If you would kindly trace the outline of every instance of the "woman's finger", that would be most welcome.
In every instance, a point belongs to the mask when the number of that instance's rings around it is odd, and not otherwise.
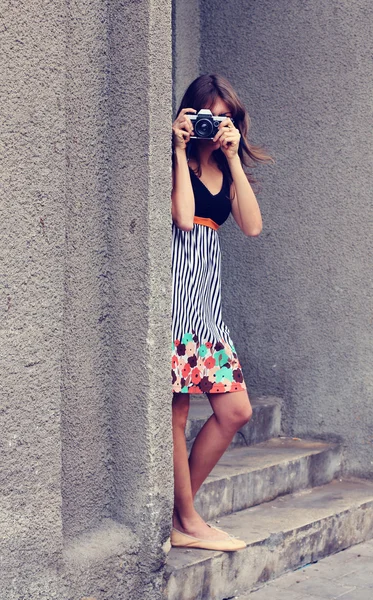
[[[189,131],[181,130],[180,129],[183,139],[188,142],[190,139],[190,135],[191,135]]]
[[[239,142],[240,141],[236,138],[226,136],[222,138],[221,138],[220,142],[221,144],[225,144],[236,145],[238,148]]]
[[[191,108],[185,108],[181,110],[177,117],[177,119],[181,118],[188,115],[185,114],[192,112],[192,113],[196,113],[197,111],[195,109]]]
[[[220,123],[219,127],[228,127],[232,128],[234,127],[233,123],[229,117],[228,117]]]
[[[190,131],[192,131],[193,127],[191,120],[186,116],[182,123],[183,123],[183,126]]]
[[[225,132],[221,135],[220,139],[220,143],[226,147],[229,145],[234,145],[238,146],[239,144],[239,138],[236,134],[235,132]]]
[[[188,136],[190,137],[190,132],[183,129],[174,128],[173,131],[174,131],[174,135],[180,139],[185,139],[187,135]]]
[[[224,130],[220,129],[222,130],[219,130],[216,134],[213,139],[214,142],[218,141],[220,137],[221,137],[224,132]]]
[[[188,131],[181,129],[174,128],[173,130],[174,138],[174,145],[185,149],[187,144],[190,140],[190,134]]]
[[[188,112],[192,112],[195,113],[197,112],[196,109],[192,108],[185,108],[181,110],[179,114],[184,114]]]
[[[213,141],[217,141],[224,133],[229,132],[229,133],[234,131],[230,128],[226,127],[221,127],[213,139]]]
[[[191,132],[193,130],[193,126],[192,123],[189,118],[185,116],[184,118],[175,121],[175,125],[177,125],[179,129],[184,129]]]
[[[240,133],[236,130],[228,129],[223,129],[220,137],[223,136],[228,136],[236,139],[239,140],[241,136],[240,137]]]
[[[173,131],[177,134],[186,133],[186,132],[190,133],[190,130],[187,124],[183,124],[175,123],[173,127]]]
[[[236,137],[238,139],[240,139],[241,135],[238,129],[234,128],[228,128],[226,127],[221,130],[223,133],[224,134]]]
[[[193,129],[193,126],[191,121],[187,113],[190,112],[196,113],[197,112],[195,109],[189,108],[185,108],[180,111],[174,123],[179,125],[184,124],[182,126],[190,131],[194,130]]]

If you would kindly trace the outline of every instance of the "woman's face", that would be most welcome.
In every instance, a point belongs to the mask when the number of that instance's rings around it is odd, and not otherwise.
[[[232,117],[232,113],[229,107],[221,98],[217,98],[214,103],[210,106],[202,107],[210,110],[214,116]],[[214,150],[220,147],[220,141],[214,142],[208,139],[208,143],[214,147]]]

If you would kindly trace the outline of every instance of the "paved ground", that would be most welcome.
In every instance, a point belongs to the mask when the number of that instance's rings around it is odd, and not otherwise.
[[[373,600],[373,540],[356,545],[348,549],[292,572],[284,575],[273,581],[266,584],[258,590],[236,596],[237,600],[332,600],[336,599],[345,600]]]

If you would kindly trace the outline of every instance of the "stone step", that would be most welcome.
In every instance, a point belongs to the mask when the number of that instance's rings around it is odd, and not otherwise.
[[[247,447],[238,447],[227,450],[198,491],[195,500],[195,507],[204,519],[208,520],[272,500],[278,496],[294,492],[300,489],[329,483],[338,474],[340,466],[340,445],[332,443],[294,438],[278,437]]]
[[[281,414],[282,400],[274,396],[267,397],[260,397],[251,399],[253,411],[253,415],[249,423],[242,428],[235,436],[230,447],[241,446],[245,446],[261,442],[281,434]],[[205,396],[201,397],[192,396],[191,401],[188,421],[186,429],[186,438],[189,451],[195,438],[205,422],[213,412],[210,404],[208,400]]]
[[[167,556],[164,596],[167,600],[221,600],[233,597],[241,592],[251,590],[259,584],[279,576],[285,572],[315,561],[321,558],[373,537],[373,481],[350,479],[346,480],[335,480],[328,484],[277,498],[273,501],[225,516],[219,521],[219,527],[246,541],[247,548],[234,553],[172,548]]]

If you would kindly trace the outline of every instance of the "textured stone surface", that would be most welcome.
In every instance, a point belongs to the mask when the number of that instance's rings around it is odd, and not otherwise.
[[[173,100],[174,114],[177,109],[181,99],[188,85],[199,75],[200,57],[200,4],[199,0],[173,0],[172,21],[173,47]]]
[[[276,438],[248,447],[231,449],[225,453],[197,493],[195,504],[198,512],[207,520],[269,501],[281,495],[291,493],[303,488],[329,483],[338,474],[340,463],[340,450],[338,445],[315,441],[286,438]]]
[[[1,564],[7,565],[18,554],[24,557],[30,553],[43,563],[49,555],[62,551],[61,493],[61,447],[60,432],[62,343],[64,332],[63,316],[64,288],[65,117],[62,93],[65,83],[64,59],[65,43],[59,12],[51,5],[37,2],[18,9],[8,3],[2,6],[1,103],[0,264],[1,275],[0,296],[1,346],[0,397],[0,495]],[[0,588],[4,570],[0,568]],[[44,63],[48,55],[48,67]]]
[[[281,410],[282,402],[279,398],[273,397],[252,398],[251,401],[253,411],[253,415],[249,423],[239,430],[232,440],[230,447],[243,446],[261,442],[275,436],[279,435],[281,431]],[[213,411],[206,397],[200,398],[192,397],[191,402],[186,430],[187,447],[190,449],[195,438],[205,422]]]
[[[173,498],[172,468],[171,403],[169,368],[170,278],[170,132],[172,107],[171,4],[169,0],[106,3],[102,0],[46,3],[38,0],[29,4],[6,3],[2,10],[1,99],[3,121],[1,129],[2,169],[0,217],[1,260],[0,289],[1,330],[0,425],[1,435],[0,500],[0,600],[78,600],[82,597],[109,600],[116,597],[150,599],[160,598],[165,544],[169,534]]]
[[[153,575],[149,573],[148,582],[145,581],[139,561],[141,555],[140,540],[127,528],[115,522],[107,520],[96,530],[77,537],[65,547],[61,562],[60,573],[67,584],[69,599],[91,596],[97,600],[101,598],[108,600],[115,598],[140,598],[143,593],[146,598],[156,598],[158,594],[154,592],[152,584]]]
[[[253,123],[251,139],[268,147],[276,158],[276,166],[259,168],[257,174],[263,185],[258,197],[263,214],[263,233],[256,239],[245,239],[233,222],[222,227],[223,309],[240,357],[249,391],[279,395],[285,402],[286,432],[328,437],[330,433],[342,436],[345,442],[344,471],[373,476],[373,404],[372,285],[373,161],[372,140],[373,114],[371,105],[373,73],[373,3],[369,0],[342,2],[335,0],[274,2],[270,0],[255,2],[207,0],[201,4],[201,71],[221,72],[231,80],[248,108]]]
[[[223,517],[219,522],[219,527],[245,540],[248,545],[245,549],[234,553],[200,550],[172,549],[168,556],[166,596],[168,600],[222,600],[246,591],[287,571],[373,537],[373,482],[355,480],[334,481],[327,485],[278,498],[273,501]]]
[[[269,598],[277,600],[325,600],[329,598],[341,598],[348,600],[370,600],[372,596],[373,580],[372,564],[373,550],[373,540],[355,545],[347,550],[339,552],[331,556],[281,576],[275,580],[250,592],[239,593],[235,598],[242,600],[264,600]]]
[[[43,566],[25,552],[24,562],[12,569],[7,560],[7,569],[2,572],[0,600],[12,599],[43,600],[74,600],[88,598],[110,600],[115,597],[130,598],[136,589],[143,590],[144,586],[141,580],[141,570],[138,565],[139,540],[128,528],[105,518],[96,530],[92,530],[74,538],[71,542],[66,544],[61,556],[51,557],[50,563]]]

